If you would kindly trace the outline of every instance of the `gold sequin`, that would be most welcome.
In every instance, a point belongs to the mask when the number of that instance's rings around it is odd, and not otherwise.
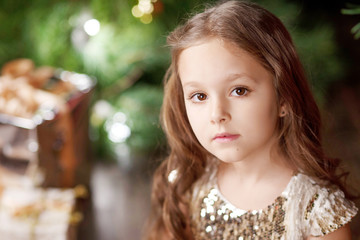
[[[306,208],[305,213],[305,220],[308,220],[311,213],[314,207],[314,204],[317,199],[318,199],[319,195],[317,192],[316,195],[315,193],[309,202]]]
[[[282,196],[278,197],[272,205],[268,206],[266,210],[252,211],[246,211],[236,208],[231,204],[222,199],[217,189],[212,187],[202,199],[200,199],[201,203],[199,204],[200,210],[193,220],[192,225],[193,231],[195,235],[195,239],[268,239],[279,239],[283,236],[285,231],[284,220],[285,215],[284,204],[287,200],[286,198]]]
[[[237,208],[226,200],[221,194],[217,188],[215,171],[209,171],[194,186],[190,203],[191,225],[195,240],[243,240],[247,239],[256,240],[264,239],[268,240],[285,239],[298,240],[305,239],[310,236],[322,236],[332,232],[351,221],[351,218],[355,216],[358,210],[354,203],[346,199],[343,192],[334,186],[326,185],[322,182],[300,173],[294,176],[280,196],[275,200],[273,204],[262,210],[246,211]]]
[[[343,200],[344,194],[337,191],[334,191],[329,189],[327,193],[329,197],[326,199],[327,203],[322,202],[321,205],[323,205],[324,210],[325,214],[316,217],[315,221],[320,228],[322,234],[325,235],[334,231],[338,229],[343,226],[346,222],[344,219],[351,217],[351,213],[348,212],[349,205]]]

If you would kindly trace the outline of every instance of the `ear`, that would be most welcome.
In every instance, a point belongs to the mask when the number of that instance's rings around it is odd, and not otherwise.
[[[279,109],[279,117],[285,117],[288,113],[288,107],[287,103],[286,103],[283,101],[281,101]]]

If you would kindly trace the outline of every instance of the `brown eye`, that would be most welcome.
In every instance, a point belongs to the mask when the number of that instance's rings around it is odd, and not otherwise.
[[[192,98],[194,102],[198,102],[205,101],[207,99],[207,95],[203,93],[197,93],[195,94],[194,94]]]
[[[246,94],[247,94],[248,90],[247,89],[242,87],[237,87],[239,88],[234,89],[232,93],[232,95],[238,96],[242,96]]]

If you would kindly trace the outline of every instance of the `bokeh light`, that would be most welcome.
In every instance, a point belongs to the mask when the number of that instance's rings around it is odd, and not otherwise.
[[[133,7],[132,10],[132,15],[137,18],[139,18],[142,23],[147,24],[151,23],[153,19],[153,18],[152,14],[154,10],[154,5],[152,4],[156,2],[156,0],[139,0],[138,4]]]
[[[100,22],[96,19],[89,19],[91,20],[87,20],[84,24],[84,29],[87,34],[91,36],[94,36],[98,34],[100,30]]]
[[[140,19],[141,22],[145,24],[147,24],[151,23],[153,19],[151,14],[144,14]]]
[[[135,5],[132,9],[132,14],[134,17],[141,18],[139,17],[143,16],[144,13],[140,10],[138,5]]]
[[[125,114],[121,112],[116,112],[113,117],[108,119],[105,124],[105,130],[107,131],[109,140],[115,143],[122,143],[126,141],[131,135],[131,130],[130,128],[126,123],[127,118]]]

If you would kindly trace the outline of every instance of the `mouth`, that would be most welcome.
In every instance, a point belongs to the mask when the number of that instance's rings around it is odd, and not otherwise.
[[[218,142],[230,142],[236,140],[241,135],[237,134],[223,133],[219,133],[221,134],[216,134],[214,138],[211,140]]]

